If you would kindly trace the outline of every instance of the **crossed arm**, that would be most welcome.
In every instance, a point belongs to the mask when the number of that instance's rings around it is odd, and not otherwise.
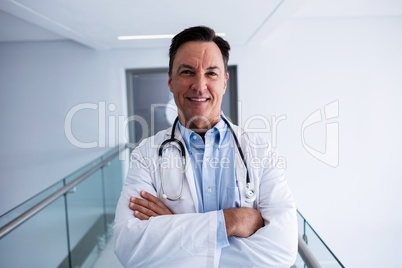
[[[260,212],[251,208],[244,207],[240,208],[232,208],[223,210],[225,221],[227,236],[235,236],[244,238],[250,236],[263,226],[264,222]],[[130,197],[129,208],[134,211],[133,215],[140,220],[147,220],[151,217],[155,217],[163,215],[168,215],[173,214],[163,203],[160,199],[145,191],[141,191],[140,195],[143,199],[134,197]]]
[[[259,193],[258,211],[250,208],[236,208],[223,210],[227,234],[230,246],[222,248],[221,253],[214,251],[216,246],[217,222],[217,212],[197,213],[186,213],[182,214],[170,210],[156,197],[156,191],[152,183],[152,176],[147,168],[138,162],[139,168],[130,168],[116,211],[116,217],[114,229],[115,239],[115,252],[122,264],[128,267],[156,267],[161,266],[188,267],[188,261],[197,264],[193,267],[212,267],[214,262],[219,262],[219,267],[229,267],[250,266],[250,263],[257,267],[290,267],[295,261],[297,250],[297,229],[295,204],[282,170],[266,169],[260,174]],[[182,211],[190,209],[186,206]]]

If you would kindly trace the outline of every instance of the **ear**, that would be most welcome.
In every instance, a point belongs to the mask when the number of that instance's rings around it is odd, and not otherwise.
[[[168,85],[169,87],[171,92],[173,93],[172,80],[171,74],[169,72],[168,74],[169,78],[168,81]]]
[[[224,93],[226,91],[227,85],[227,81],[229,78],[229,73],[227,73],[225,78],[224,81]]]

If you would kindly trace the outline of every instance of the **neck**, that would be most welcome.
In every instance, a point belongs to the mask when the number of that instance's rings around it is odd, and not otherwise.
[[[201,116],[189,118],[184,118],[179,115],[179,120],[182,126],[193,131],[198,134],[204,139],[204,135],[208,130],[213,128],[220,120],[220,113],[219,115],[211,118],[209,118]]]

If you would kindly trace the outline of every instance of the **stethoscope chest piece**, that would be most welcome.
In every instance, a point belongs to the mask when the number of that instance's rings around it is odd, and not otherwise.
[[[245,201],[249,203],[254,202],[256,198],[256,195],[254,189],[251,188],[250,183],[247,183],[246,187],[245,196],[246,197]]]

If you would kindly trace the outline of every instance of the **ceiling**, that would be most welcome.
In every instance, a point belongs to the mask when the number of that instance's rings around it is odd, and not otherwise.
[[[335,0],[337,1],[329,0],[310,0],[295,13],[293,17],[298,18],[373,18],[402,17],[402,0]]]
[[[170,39],[150,40],[136,40],[118,41],[117,37],[123,35],[146,35],[175,34],[188,27],[198,25],[206,25],[214,28],[216,32],[226,33],[225,39],[234,45],[247,43],[259,33],[264,31],[264,27],[274,20],[280,20],[291,13],[306,0],[288,0],[285,5],[283,0],[254,0],[250,1],[236,0],[210,0],[196,1],[174,0],[169,1],[155,0],[142,1],[136,0],[87,0],[83,1],[73,0],[0,0],[0,42],[51,40],[64,39],[70,39],[87,46],[97,49],[110,49],[144,47],[159,47],[169,45]],[[282,14],[276,17],[276,13]],[[276,11],[280,8],[281,12]]]
[[[402,16],[402,0],[340,0],[336,1],[328,0],[253,0],[249,1],[239,0],[206,0],[202,1],[166,0],[150,0],[146,1],[132,0],[87,0],[83,1],[73,0],[0,0],[0,42],[43,41],[69,39],[95,49],[111,49],[166,46],[170,44],[170,39],[134,40],[118,41],[117,37],[123,35],[147,35],[174,34],[189,26],[200,25],[206,25],[214,28],[216,32],[226,33],[225,38],[233,45],[241,45],[267,38],[270,33],[279,27],[282,22],[291,17],[295,18],[381,16]]]
[[[0,42],[5,42],[9,41],[13,42],[24,41],[40,41],[55,40],[64,39],[64,37],[44,29],[26,21],[7,13],[0,10]]]

